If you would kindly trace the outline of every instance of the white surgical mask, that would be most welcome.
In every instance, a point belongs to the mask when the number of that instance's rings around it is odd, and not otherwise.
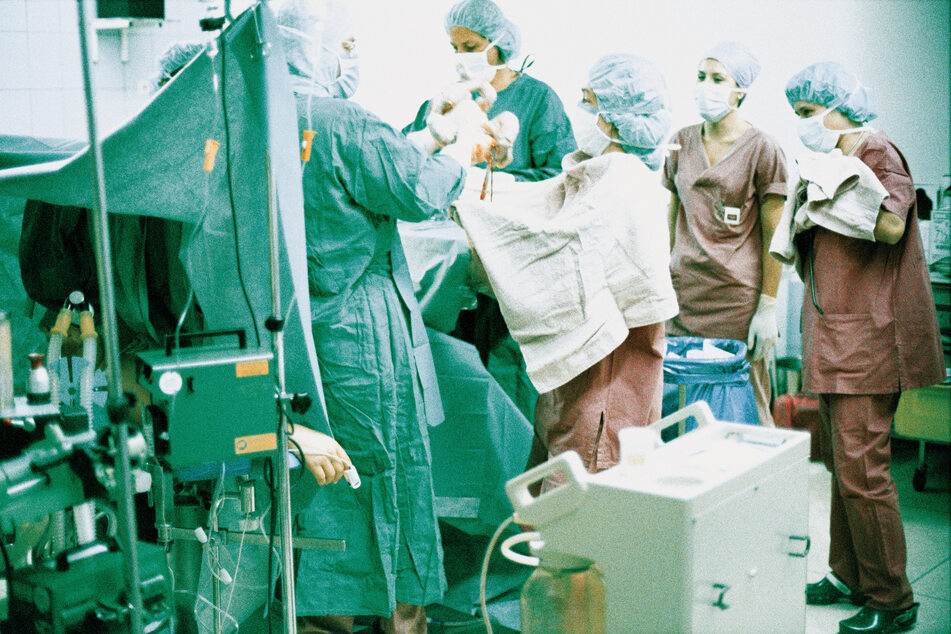
[[[490,42],[484,51],[456,53],[454,55],[457,71],[461,77],[465,78],[489,81],[493,79],[497,71],[504,67],[504,65],[496,66],[491,65],[488,60],[487,53],[495,44]]]
[[[815,152],[827,153],[831,151],[837,146],[840,135],[851,130],[832,130],[825,127],[823,122],[825,117],[832,110],[828,109],[820,113],[806,118],[800,119],[797,124],[797,134],[805,147]]]
[[[701,117],[712,124],[720,121],[736,107],[730,104],[730,98],[733,92],[741,92],[726,86],[718,86],[705,83],[698,83],[695,88],[695,100]]]
[[[597,125],[598,114],[585,105],[580,105],[581,112],[573,124],[576,140],[580,150],[592,157],[601,156],[614,140],[604,133]]]

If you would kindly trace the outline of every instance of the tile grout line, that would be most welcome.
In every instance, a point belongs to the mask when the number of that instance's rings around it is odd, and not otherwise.
[[[947,557],[941,561],[930,569],[913,580],[909,580],[909,583],[912,584],[916,583],[922,579],[929,574],[933,572],[942,565],[951,561],[951,557]],[[947,600],[951,601],[951,599]]]

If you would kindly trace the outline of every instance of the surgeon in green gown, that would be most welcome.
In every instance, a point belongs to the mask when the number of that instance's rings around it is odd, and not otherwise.
[[[302,550],[298,566],[297,609],[300,632],[352,631],[355,615],[384,616],[384,631],[425,631],[425,606],[441,598],[446,586],[441,545],[434,507],[428,428],[443,419],[430,349],[396,229],[396,220],[421,221],[444,210],[461,194],[473,150],[459,142],[431,156],[374,115],[345,99],[355,87],[350,71],[355,66],[340,43],[353,40],[341,28],[341,5],[329,0],[291,0],[278,7],[277,17],[297,101],[300,132],[314,131],[309,161],[304,163],[303,182],[308,269],[314,337],[331,429],[361,475],[362,487],[353,490],[344,482],[320,488],[308,508],[297,517],[302,536],[346,540],[346,551]]]
[[[463,67],[469,77],[488,80],[497,92],[497,99],[487,115],[491,118],[504,111],[512,112],[519,119],[520,129],[513,150],[513,161],[501,171],[511,173],[517,181],[540,181],[560,174],[562,157],[577,149],[570,122],[556,93],[545,83],[511,67],[520,50],[520,34],[516,25],[508,20],[493,0],[462,0],[451,7],[445,18],[445,27],[456,56],[455,65]],[[509,335],[497,303],[493,298],[480,294],[475,311],[463,311],[453,335],[475,345],[489,371],[528,420],[532,422],[537,394],[527,377],[524,360],[516,343]],[[402,131],[409,132],[425,128],[430,106],[428,100],[420,108],[414,121]]]

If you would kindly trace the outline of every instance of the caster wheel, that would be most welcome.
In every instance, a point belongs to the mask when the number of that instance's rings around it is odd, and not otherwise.
[[[914,490],[920,492],[925,489],[927,478],[927,469],[926,465],[922,465],[915,470],[912,482]]]

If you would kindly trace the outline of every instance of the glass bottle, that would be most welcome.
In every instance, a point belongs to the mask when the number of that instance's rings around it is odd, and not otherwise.
[[[27,401],[31,404],[42,404],[49,403],[51,399],[51,391],[49,374],[44,364],[45,356],[43,353],[30,353],[28,356],[30,361],[31,367],[28,379],[27,390]]]
[[[0,411],[14,409],[13,371],[12,362],[12,336],[10,319],[6,312],[0,311]]]
[[[603,634],[605,630],[605,592],[603,576],[599,568],[588,560],[553,552],[541,551],[539,565],[526,582],[521,592],[521,634]]]

